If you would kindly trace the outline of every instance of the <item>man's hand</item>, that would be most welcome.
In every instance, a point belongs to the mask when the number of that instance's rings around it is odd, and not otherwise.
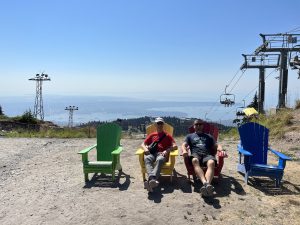
[[[160,153],[163,157],[166,157],[168,153],[167,149],[166,151],[165,149],[164,151]]]
[[[151,154],[150,153],[149,148],[148,150],[148,146],[145,151],[144,149],[144,154],[147,155]]]
[[[226,151],[222,150],[218,150],[217,155],[221,157],[225,157],[225,158],[229,156],[227,154]]]

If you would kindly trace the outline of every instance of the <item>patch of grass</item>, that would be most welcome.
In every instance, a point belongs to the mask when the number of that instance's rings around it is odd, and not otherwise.
[[[271,138],[280,138],[284,137],[285,132],[290,128],[295,130],[297,128],[291,127],[292,123],[293,116],[292,115],[293,110],[291,109],[281,109],[274,115],[267,116],[262,114],[259,115],[258,119],[254,118],[253,120],[252,118],[252,122],[256,122],[268,128],[270,133],[269,134]],[[231,129],[221,133],[220,135],[220,139],[229,138],[238,139],[239,137],[237,128],[231,128]]]
[[[300,100],[299,99],[295,101],[295,109],[300,109]]]
[[[291,151],[300,151],[300,147],[292,147],[287,150]]]
[[[282,109],[279,111],[274,115],[269,116],[261,115],[259,117],[259,121],[257,122],[267,127],[270,131],[270,136],[276,138],[282,138],[284,135],[288,126],[292,125],[292,123],[291,121],[293,117],[292,114],[292,110],[290,109]]]
[[[5,115],[0,115],[0,121],[5,121],[9,119],[10,118]]]
[[[5,137],[17,137],[38,138],[95,138],[96,136],[96,129],[94,128],[91,129],[87,128],[78,128],[80,129],[74,128],[75,129],[69,128],[50,128],[48,129],[43,129],[40,131],[36,131],[19,129],[11,132],[6,133]]]
[[[295,200],[290,199],[288,200],[290,204],[297,206],[300,206],[300,202],[299,201],[295,201]]]
[[[266,218],[267,217],[266,214],[265,214],[261,212],[260,212],[258,216],[261,218]]]
[[[238,140],[239,138],[239,136],[237,128],[231,128],[228,130],[220,132],[219,136],[219,140],[223,140],[229,138],[233,138],[231,139]]]

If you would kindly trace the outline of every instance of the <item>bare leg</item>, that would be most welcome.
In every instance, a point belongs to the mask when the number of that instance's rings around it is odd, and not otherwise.
[[[205,177],[204,173],[199,164],[199,160],[197,158],[193,158],[192,161],[193,166],[196,174],[199,179],[200,179],[203,184],[207,182],[206,178]]]
[[[206,181],[210,184],[214,176],[215,161],[210,159],[210,160],[207,161],[207,170],[205,176]]]

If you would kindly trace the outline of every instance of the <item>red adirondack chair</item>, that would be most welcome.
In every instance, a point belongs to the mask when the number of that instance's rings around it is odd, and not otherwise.
[[[217,157],[217,163],[215,167],[214,173],[214,177],[215,177],[219,178],[221,173],[222,168],[224,163],[224,158],[228,156],[226,155],[221,154],[223,153],[217,152],[217,149],[211,149],[211,154]],[[210,134],[214,137],[215,141],[217,141],[219,132],[218,128],[214,125],[209,123],[204,122],[203,132],[209,134]],[[194,180],[196,177],[193,166],[189,158],[190,157],[185,157],[184,160],[187,171],[189,181],[192,174]],[[192,125],[189,129],[189,133],[193,133],[195,131],[193,126]],[[205,173],[207,169],[206,167],[202,167]]]

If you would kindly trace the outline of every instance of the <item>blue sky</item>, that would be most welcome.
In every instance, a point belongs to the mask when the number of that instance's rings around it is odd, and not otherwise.
[[[46,72],[52,80],[43,84],[43,94],[48,95],[127,96],[131,97],[176,100],[216,101],[234,76],[243,62],[242,53],[247,54],[252,53],[262,42],[259,33],[275,33],[288,32],[295,29],[300,33],[299,0],[276,1],[264,0],[241,1],[237,0],[225,1],[218,0],[214,1],[145,0],[113,0],[109,1],[93,0],[63,0],[36,1],[30,0],[0,0],[0,25],[1,29],[0,42],[0,96],[22,95],[26,96],[35,95],[35,83],[27,80],[37,73]],[[258,70],[247,70],[232,92],[240,102],[252,90],[258,85]],[[266,107],[273,107],[277,105],[278,87],[277,72],[266,81]],[[299,98],[300,82],[295,71],[289,70],[288,101]],[[245,101],[251,102],[254,92]],[[266,70],[266,76],[272,71]]]

